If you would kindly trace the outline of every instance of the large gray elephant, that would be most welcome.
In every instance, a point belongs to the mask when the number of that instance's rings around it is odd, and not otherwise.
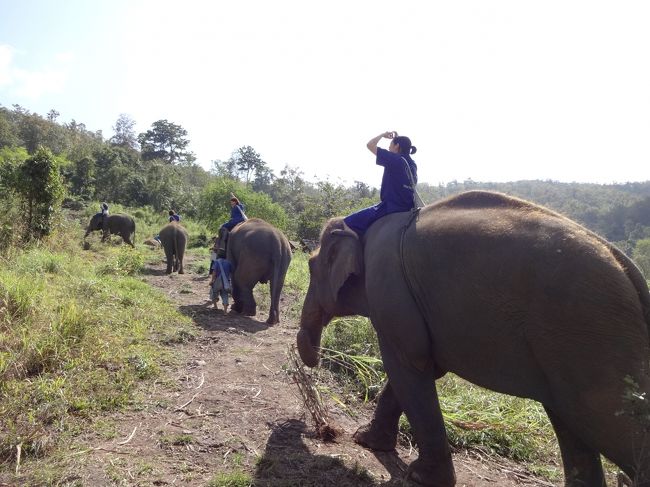
[[[274,324],[279,323],[279,302],[287,270],[291,260],[291,252],[289,243],[285,235],[279,230],[265,221],[257,218],[251,218],[246,221],[234,227],[227,237],[227,258],[233,266],[233,310],[251,316],[256,315],[256,304],[253,294],[253,288],[258,282],[265,283],[270,282],[271,304],[267,324]],[[218,237],[215,243],[217,247],[223,247],[223,243]]]
[[[188,236],[186,229],[182,226],[177,221],[169,223],[160,230],[159,235],[160,240],[165,253],[167,263],[166,274],[178,271],[179,274],[184,274],[183,262]]]
[[[135,222],[132,217],[124,214],[115,214],[104,217],[99,213],[92,217],[87,227],[84,239],[93,231],[102,231],[102,242],[109,238],[110,234],[120,235],[124,242],[134,247],[135,235]]]
[[[496,193],[477,191],[455,196],[414,212],[389,214],[372,225],[362,241],[337,218],[329,221],[322,231],[320,248],[310,259],[310,284],[304,303],[297,340],[300,356],[307,366],[317,366],[322,329],[334,316],[368,315],[377,333],[388,381],[380,395],[373,420],[354,434],[358,444],[381,451],[395,448],[399,415],[406,413],[419,448],[419,458],[410,465],[407,476],[417,483],[440,487],[455,486],[455,475],[434,380],[449,371],[474,383],[502,393],[533,399],[543,404],[557,435],[563,461],[566,486],[604,487],[601,453],[625,471],[639,486],[650,487],[650,438],[624,398],[631,379],[637,384],[641,403],[650,397],[650,293],[641,272],[622,252],[580,225],[541,206]]]

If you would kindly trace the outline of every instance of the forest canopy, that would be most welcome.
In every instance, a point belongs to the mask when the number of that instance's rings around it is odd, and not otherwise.
[[[202,222],[213,231],[229,216],[228,198],[233,191],[246,205],[248,215],[263,218],[283,230],[292,239],[317,239],[322,225],[328,218],[350,212],[378,202],[378,189],[363,182],[356,182],[350,186],[328,180],[307,181],[300,167],[285,166],[277,175],[252,145],[234,148],[230,159],[212,161],[209,171],[198,164],[194,155],[189,149],[190,135],[182,126],[166,119],[156,121],[143,133],[135,133],[135,121],[125,114],[120,115],[113,126],[114,133],[107,138],[99,131],[91,131],[81,121],[59,122],[60,113],[51,109],[44,117],[15,104],[10,108],[0,105],[0,199],[4,209],[0,218],[0,246],[15,245],[30,239],[46,237],[50,230],[50,220],[62,204],[90,205],[102,201],[133,207],[148,206],[159,212],[171,209]],[[643,267],[646,275],[650,273],[650,211],[650,181],[608,185],[541,181],[519,181],[504,183],[466,181],[442,185],[418,184],[418,191],[426,203],[467,190],[488,189],[518,196],[551,208],[581,223],[619,246]]]

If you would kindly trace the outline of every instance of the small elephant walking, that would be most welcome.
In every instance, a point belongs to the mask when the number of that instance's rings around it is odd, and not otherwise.
[[[124,214],[117,214],[106,216],[98,213],[92,217],[87,227],[84,239],[93,231],[103,231],[102,242],[106,241],[111,234],[120,235],[124,242],[134,247],[136,225],[132,217]]]
[[[650,295],[644,276],[627,256],[599,236],[562,215],[523,200],[496,193],[473,190],[422,208],[419,212],[392,213],[371,225],[363,241],[338,218],[330,220],[322,232],[320,247],[310,259],[310,283],[303,307],[297,342],[301,358],[308,367],[318,365],[322,329],[333,317],[359,314],[370,318],[376,331],[388,381],[379,397],[373,421],[355,433],[357,443],[376,450],[392,450],[396,444],[400,414],[407,416],[419,448],[419,458],[410,465],[407,476],[421,485],[451,487],[457,483],[434,381],[449,371],[471,382],[502,393],[533,399],[543,404],[558,438],[567,486],[604,487],[601,453],[624,471],[638,487],[650,487],[650,439],[640,413],[636,415],[625,398],[635,392],[645,408],[650,391]]]
[[[274,324],[279,323],[279,309],[280,297],[286,275],[291,259],[291,252],[288,240],[282,232],[270,224],[258,218],[251,218],[236,226],[228,235],[227,252],[227,259],[233,266],[233,297],[234,301],[233,310],[253,317],[256,313],[256,304],[253,294],[253,288],[258,282],[270,284],[271,304],[267,324]],[[215,246],[219,247],[221,242],[217,241]]]
[[[168,224],[160,230],[159,237],[165,253],[167,264],[166,273],[170,274],[177,271],[180,274],[184,274],[183,262],[188,236],[186,229],[175,221]]]

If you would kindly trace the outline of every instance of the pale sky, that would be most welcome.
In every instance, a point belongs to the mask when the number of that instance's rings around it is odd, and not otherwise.
[[[435,184],[453,181],[512,181],[526,179],[607,183],[649,180],[650,149],[650,1],[547,0],[385,1],[329,0],[325,2],[266,0],[209,1],[117,0],[0,0],[0,103],[9,109],[15,103],[44,116],[51,108],[60,111],[62,123],[73,119],[109,137],[121,112],[137,121],[136,132],[146,131],[155,120],[165,119],[185,127],[198,163],[208,169],[213,159],[225,160],[239,146],[251,145],[278,175],[285,164],[301,168],[306,177],[349,183],[357,179],[378,187],[382,176],[365,144],[372,137],[388,129],[410,137],[416,146],[420,181]]]

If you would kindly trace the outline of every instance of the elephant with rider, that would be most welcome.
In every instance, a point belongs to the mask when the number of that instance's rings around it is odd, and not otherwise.
[[[188,238],[188,234],[185,228],[178,222],[174,220],[163,227],[159,233],[159,238],[165,254],[167,266],[166,273],[178,272],[180,274],[184,274],[184,257]]]
[[[87,227],[84,239],[93,231],[102,231],[102,242],[107,240],[111,234],[121,236],[124,242],[134,247],[135,233],[136,224],[133,218],[125,214],[114,214],[110,215],[97,213],[91,219]]]
[[[215,242],[215,247],[225,249],[228,261],[233,265],[233,295],[234,303],[232,309],[237,312],[250,316],[256,315],[256,302],[253,295],[253,289],[257,283],[269,283],[271,302],[267,324],[274,324],[279,323],[279,306],[281,293],[286,275],[291,259],[291,252],[289,243],[285,235],[277,228],[265,221],[258,218],[251,218],[238,224],[230,231],[222,228]]]
[[[361,239],[338,218],[329,221],[321,233],[320,247],[310,259],[310,284],[304,303],[297,341],[301,358],[308,367],[318,365],[321,331],[334,316],[367,315],[376,330],[388,381],[380,395],[372,422],[354,433],[357,443],[376,450],[392,450],[396,444],[400,414],[406,414],[419,449],[419,457],[410,465],[407,475],[412,481],[428,486],[447,487],[455,486],[455,475],[434,380],[449,371],[478,385],[502,393],[533,399],[543,404],[558,438],[567,486],[604,487],[601,453],[618,466],[640,486],[650,487],[650,457],[648,427],[629,411],[625,398],[634,382],[642,399],[650,396],[650,294],[642,273],[620,250],[580,225],[552,211],[523,200],[496,193],[473,191],[449,198],[416,211],[390,214],[376,221]]]

